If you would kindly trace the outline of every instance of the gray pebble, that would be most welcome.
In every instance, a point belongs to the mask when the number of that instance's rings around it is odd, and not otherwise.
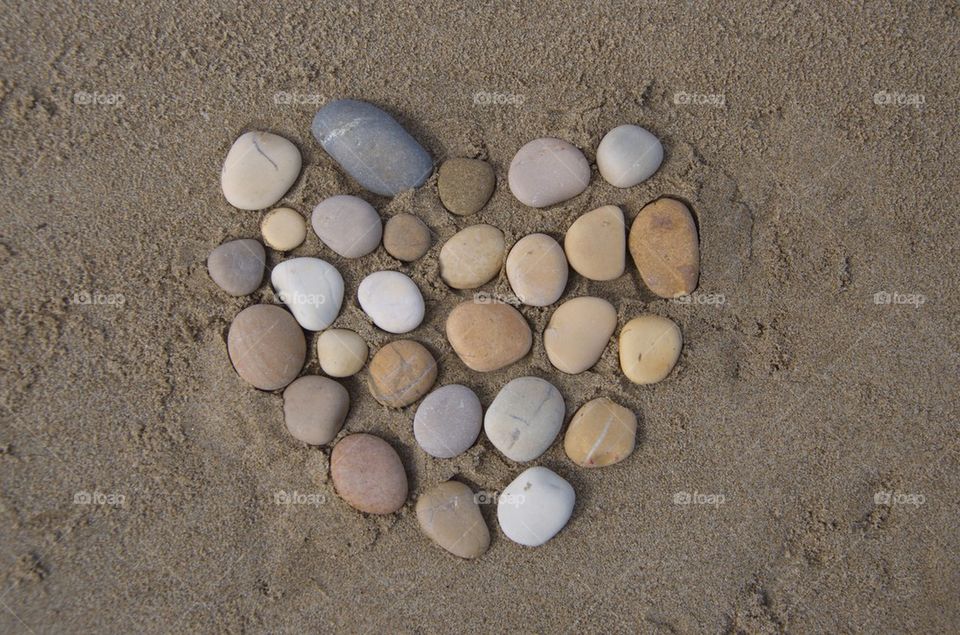
[[[263,247],[258,241],[251,239],[241,239],[224,243],[212,251],[207,260],[208,272],[215,283],[232,296],[242,296],[250,294],[260,286],[263,276],[265,264],[265,251]]]
[[[414,432],[417,442],[424,451],[437,458],[452,458],[462,453],[472,446],[478,437],[481,427],[482,409],[479,399],[471,389],[462,385],[454,384],[444,386],[430,393],[417,408],[414,420]]]

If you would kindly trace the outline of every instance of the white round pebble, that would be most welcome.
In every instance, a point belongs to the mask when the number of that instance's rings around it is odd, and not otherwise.
[[[544,453],[557,437],[563,422],[565,407],[563,398],[559,390],[550,383],[537,377],[520,377],[509,382],[500,391],[489,407],[484,418],[484,430],[493,445],[512,461],[523,462],[535,459]]]
[[[619,188],[626,188],[639,184],[654,174],[662,162],[664,153],[662,145],[657,137],[642,127],[634,125],[621,125],[608,132],[599,144],[596,157],[598,168],[603,178],[612,185]]]
[[[299,175],[301,166],[301,156],[297,147],[287,139],[271,133],[260,131],[251,131],[242,135],[234,142],[225,159],[221,175],[222,190],[227,201],[236,208],[247,210],[258,210],[273,205],[289,190]]]
[[[306,236],[306,225],[303,217],[296,211],[290,208],[282,207],[273,210],[266,215],[261,223],[261,233],[266,244],[273,249],[279,251],[290,251],[302,244]]]
[[[414,434],[418,444],[426,453],[438,458],[452,458],[464,452],[474,444],[481,430],[482,418],[482,407],[478,398],[470,388],[462,385],[453,384],[441,387],[429,394],[418,407],[414,419]]]
[[[321,333],[317,341],[317,348],[318,358],[323,372],[332,377],[342,378],[354,375],[362,369],[368,359],[368,346],[361,336],[349,329],[329,329]]]
[[[497,515],[501,530],[511,540],[521,545],[535,547],[545,543],[562,530],[569,520],[572,514],[576,498],[574,490],[570,483],[546,467],[534,466],[524,471],[501,492],[498,500]]]
[[[271,275],[271,282],[280,300],[288,306],[299,324],[305,329],[319,331],[327,328],[338,316],[343,300],[344,284],[342,277],[335,267],[319,258],[300,257],[284,261],[275,266]]]
[[[394,271],[379,271],[369,275],[359,284],[358,297],[361,307],[378,327],[386,331],[397,334],[406,333],[416,328],[422,322],[425,312],[424,300],[417,285],[405,274]]]
[[[513,195],[523,204],[537,208],[547,207],[570,199],[584,191],[589,183],[591,173],[589,165],[581,151],[566,141],[554,138],[540,138],[529,142],[521,148],[513,158],[508,171],[508,184]]]
[[[383,229],[381,220],[377,212],[369,203],[357,197],[348,195],[339,195],[325,199],[314,208],[311,219],[314,230],[322,242],[339,255],[345,258],[358,258],[368,254],[375,250],[381,241]]]

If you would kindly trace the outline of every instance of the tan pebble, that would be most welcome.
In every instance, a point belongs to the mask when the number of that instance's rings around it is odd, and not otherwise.
[[[448,481],[429,490],[418,499],[416,506],[417,519],[423,532],[436,543],[454,555],[467,559],[479,557],[488,549],[490,541],[490,534],[471,489],[465,484],[455,481]]]
[[[617,206],[609,205],[598,208],[580,216],[570,227],[565,235],[564,248],[571,267],[580,274],[592,280],[603,281],[616,279],[624,273],[626,260],[626,235],[623,211]]]
[[[369,365],[368,387],[371,393],[378,402],[389,407],[400,408],[415,402],[428,392],[436,380],[438,371],[435,359],[423,345],[411,340],[399,340],[383,346],[374,356]]]
[[[298,440],[311,445],[323,445],[332,441],[342,427],[349,409],[349,396],[347,390],[339,383],[331,379],[314,375],[307,375],[298,378],[284,390],[283,397],[284,420],[289,433]]]
[[[628,379],[637,384],[650,384],[658,382],[668,376],[678,360],[682,346],[682,335],[678,326],[668,318],[651,314],[645,314],[631,320],[622,329],[619,340],[619,354],[621,369]]]
[[[498,274],[502,265],[505,251],[505,241],[503,233],[491,225],[481,224],[467,227],[456,234],[445,243],[439,252],[440,277],[451,287],[457,289],[473,289],[485,284]]]
[[[562,372],[573,374],[581,373],[595,365],[599,360],[616,328],[617,322],[617,314],[615,309],[608,301],[594,297],[579,297],[567,301],[560,305],[553,314],[543,335],[544,347],[551,363]]]
[[[353,434],[344,438],[335,445],[331,455],[331,477],[337,494],[358,511],[374,514],[388,514],[398,511],[405,503],[408,491],[408,480],[398,453],[384,439],[368,434]]]
[[[261,233],[266,244],[273,249],[279,251],[290,251],[302,244],[306,236],[306,224],[304,218],[296,211],[290,208],[283,207],[272,210],[264,217],[261,223]]]
[[[462,216],[474,214],[484,207],[494,191],[496,180],[492,167],[483,160],[463,158],[453,158],[444,162],[440,168],[438,176],[438,193],[444,207],[453,213]]]
[[[365,341],[354,331],[347,329],[329,329],[321,333],[317,341],[317,348],[318,358],[323,372],[332,377],[346,377],[351,376],[359,372],[367,361],[368,353],[368,347]]]
[[[564,439],[564,449],[569,458],[575,463],[583,467],[602,467],[618,463],[631,454],[635,446],[637,420],[634,413],[605,397],[586,402],[572,418]]]
[[[634,221],[629,234],[629,249],[643,281],[652,292],[661,297],[674,298],[690,294],[697,288],[699,274],[699,246],[697,228],[688,207],[676,199],[662,198],[643,208]]]
[[[491,304],[468,301],[453,308],[446,322],[446,335],[456,353],[470,369],[481,372],[494,371],[512,364],[526,355],[532,346],[532,334],[529,326],[521,314],[510,305],[495,303]]]
[[[511,250],[507,258],[505,267],[508,280],[514,293],[522,303],[532,306],[547,306],[557,301],[565,289],[568,277],[568,266],[564,251],[556,241],[546,234],[536,233],[524,237],[517,242]]]
[[[259,304],[246,308],[237,315],[230,327],[227,344],[230,358],[240,377],[257,388],[270,391],[284,387],[296,378],[303,366],[306,354],[306,343],[303,332],[294,317],[280,306]]]
[[[430,230],[419,218],[410,214],[402,213],[390,218],[385,225],[383,235],[383,244],[386,251],[393,257],[406,262],[412,262],[423,256],[429,248],[431,243]]]

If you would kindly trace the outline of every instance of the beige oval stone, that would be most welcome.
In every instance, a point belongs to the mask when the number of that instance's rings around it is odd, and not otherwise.
[[[300,376],[283,391],[284,420],[289,433],[298,440],[311,445],[324,445],[331,442],[342,427],[349,409],[349,396],[347,390],[339,383],[331,379],[314,375]]]
[[[507,258],[505,267],[508,280],[514,293],[522,303],[532,306],[547,306],[557,301],[565,289],[568,277],[568,266],[564,251],[554,239],[546,234],[536,233],[524,237],[517,242],[511,250]]]
[[[362,433],[349,435],[336,444],[331,454],[331,477],[337,494],[358,511],[374,514],[388,514],[398,511],[405,503],[408,491],[408,480],[398,453],[386,441],[376,436]]]
[[[555,367],[565,373],[574,374],[580,373],[594,366],[599,360],[617,326],[617,314],[615,309],[608,301],[594,297],[579,297],[567,301],[560,305],[553,314],[543,336],[545,350],[550,361]]]
[[[317,348],[318,358],[323,372],[330,376],[339,378],[351,376],[359,372],[367,361],[368,353],[368,346],[361,336],[349,329],[329,329],[321,333],[317,341]]]
[[[502,265],[505,251],[505,240],[502,231],[490,225],[480,224],[465,228],[450,238],[442,247],[439,254],[440,275],[446,284],[455,289],[471,289],[476,288],[488,282],[498,274]]]
[[[629,249],[643,281],[652,292],[661,297],[674,298],[690,294],[697,288],[700,263],[698,234],[693,217],[686,205],[676,199],[662,198],[644,207],[633,222],[629,237]]]
[[[399,340],[383,346],[374,356],[369,365],[368,387],[371,393],[378,402],[389,407],[400,408],[415,402],[427,393],[436,381],[438,371],[435,359],[423,345],[411,340]]]
[[[602,467],[618,463],[631,454],[635,446],[637,419],[633,412],[605,397],[601,397],[588,402],[582,406],[572,418],[564,439],[564,448],[567,455],[572,461],[583,467]]]
[[[489,372],[503,368],[519,360],[528,353],[532,345],[531,329],[521,314],[511,306],[505,304],[468,301],[453,308],[446,322],[446,335],[453,349],[466,366],[478,372]]]
[[[227,341],[229,356],[240,377],[257,388],[270,391],[285,387],[296,378],[303,366],[306,354],[306,342],[300,326],[290,313],[276,305],[257,304],[249,307],[240,312],[231,324]]]
[[[682,346],[682,335],[678,325],[668,318],[651,314],[645,314],[633,319],[623,327],[619,340],[619,358],[622,371],[632,382],[639,384],[650,384],[658,382],[668,376],[678,360]]]
[[[489,164],[481,160],[465,158],[455,158],[445,161],[440,167],[438,177],[438,192],[440,200],[446,209],[455,214],[463,216],[473,214],[481,210],[493,194],[496,183],[495,173]]]
[[[391,217],[385,225],[383,233],[383,244],[386,251],[393,257],[406,262],[411,262],[420,258],[429,250],[431,242],[430,231],[423,221],[411,214],[402,213]]]
[[[592,280],[603,281],[616,279],[624,273],[626,260],[626,233],[623,212],[618,206],[607,205],[583,214],[572,224],[565,235],[564,248],[571,267],[581,275]]]
[[[416,506],[416,515],[422,531],[432,540],[447,551],[459,557],[469,559],[478,557],[486,551],[490,542],[490,535],[472,490],[465,484],[455,481],[448,481],[429,490],[418,499]]]
[[[295,210],[285,207],[281,207],[273,210],[266,215],[261,222],[261,233],[265,243],[274,250],[281,251],[288,251],[294,249],[303,243],[306,237],[306,224],[304,218]]]

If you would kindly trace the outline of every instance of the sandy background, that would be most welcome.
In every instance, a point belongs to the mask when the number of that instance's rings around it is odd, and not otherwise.
[[[960,627],[958,379],[958,9],[950,3],[871,3],[870,8],[764,2],[750,8],[695,1],[645,6],[533,3],[524,10],[488,2],[464,8],[430,0],[409,8],[346,3],[282,8],[197,2],[44,6],[19,2],[0,11],[0,153],[2,157],[0,398],[0,632],[596,632],[956,632]],[[428,302],[427,319],[413,334],[440,359],[440,383],[466,383],[488,404],[507,380],[527,373],[552,379],[563,392],[570,414],[587,400],[604,394],[638,411],[641,443],[627,462],[599,471],[576,469],[557,443],[540,461],[573,482],[579,498],[570,524],[544,548],[523,549],[498,533],[493,505],[483,508],[494,535],[490,551],[476,562],[459,561],[419,534],[412,496],[451,476],[488,492],[502,489],[520,471],[484,441],[455,461],[432,460],[414,446],[411,408],[393,412],[377,405],[365,390],[365,373],[346,382],[354,403],[344,431],[375,431],[398,447],[412,482],[411,504],[392,517],[363,517],[336,498],[328,478],[329,449],[301,447],[284,431],[280,397],[244,386],[228,362],[224,337],[232,317],[251,302],[275,300],[267,284],[251,298],[229,299],[208,279],[204,258],[223,239],[258,236],[259,213],[231,209],[218,188],[222,158],[241,131],[260,127],[298,143],[306,166],[285,201],[306,215],[324,196],[359,192],[386,217],[404,210],[421,216],[436,234],[428,256],[403,266],[380,250],[358,261],[342,261],[311,236],[293,255],[319,255],[341,268],[350,295],[336,325],[357,329],[375,349],[391,339],[367,322],[355,301],[358,280],[378,268],[399,269],[416,278]],[[466,372],[442,336],[446,314],[467,292],[450,292],[438,279],[440,243],[467,224],[486,221],[505,230],[510,243],[535,230],[559,237],[579,214],[604,204],[621,204],[629,218],[661,194],[689,200],[701,229],[701,294],[722,294],[725,303],[683,305],[650,298],[632,267],[618,282],[594,283],[572,274],[565,297],[594,294],[613,301],[623,322],[647,309],[678,321],[686,344],[674,375],[655,387],[633,387],[619,373],[614,342],[594,370],[572,378],[551,369],[539,336],[552,310],[522,309],[538,335],[531,355],[508,369],[483,376]],[[317,104],[339,96],[371,100],[395,115],[440,160],[455,156],[487,157],[501,179],[497,193],[478,217],[458,219],[441,208],[434,182],[391,201],[363,193],[341,174],[308,132]],[[509,161],[523,142],[550,134],[582,147],[590,160],[603,133],[626,121],[646,126],[662,138],[668,156],[655,178],[626,191],[608,187],[596,173],[588,192],[551,210],[524,209],[504,186]],[[924,304],[874,304],[876,292],[923,295]],[[876,104],[879,91],[921,96],[923,105]],[[278,491],[313,495],[321,505],[277,505]],[[674,503],[683,492],[723,496],[722,505]],[[686,102],[684,95],[723,95],[723,106]],[[503,275],[483,291],[509,293]],[[482,92],[512,103],[487,105]],[[307,372],[319,372],[313,349]]]

